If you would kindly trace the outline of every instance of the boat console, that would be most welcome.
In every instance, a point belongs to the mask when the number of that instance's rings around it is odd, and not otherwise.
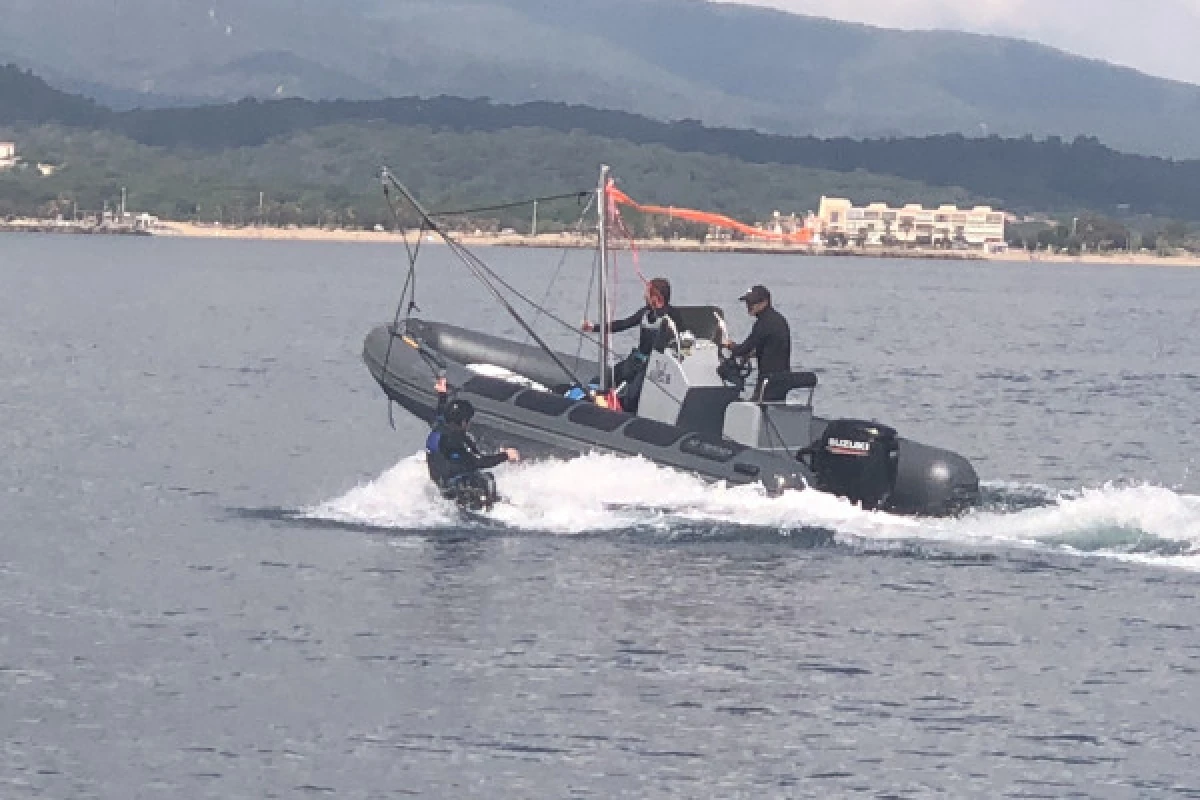
[[[681,320],[690,327],[664,338],[665,346],[658,347],[649,357],[638,410],[639,416],[688,429],[721,436],[756,449],[792,453],[812,441],[812,399],[818,378],[811,372],[785,374],[771,377],[763,387],[763,400],[742,400],[743,390],[722,378],[720,368],[722,361],[719,344],[723,338],[724,323],[719,310],[711,306],[677,308]]]

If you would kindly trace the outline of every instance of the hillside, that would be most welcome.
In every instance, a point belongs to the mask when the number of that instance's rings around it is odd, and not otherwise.
[[[692,187],[682,186],[686,198],[664,191],[664,181],[646,181],[639,190],[671,204],[722,204],[716,210],[763,215],[779,208],[814,208],[821,192],[847,195],[860,200],[906,199],[899,187],[913,192],[911,200],[941,201],[965,196],[1022,212],[1073,212],[1083,210],[1127,216],[1141,215],[1200,220],[1200,161],[1176,161],[1118,153],[1094,140],[970,139],[959,135],[887,140],[820,139],[705,127],[695,123],[665,123],[626,113],[549,103],[508,106],[457,98],[316,102],[290,100],[115,113],[84,99],[55,91],[35,76],[0,67],[0,125],[33,126],[56,124],[110,133],[122,140],[192,159],[238,152],[250,171],[266,145],[311,138],[331,127],[371,130],[372,141],[409,136],[415,128],[424,132],[443,164],[443,188],[463,182],[478,187],[508,167],[486,153],[487,135],[514,144],[524,138],[533,153],[562,151],[553,142],[590,136],[598,152],[574,151],[578,162],[526,163],[528,176],[514,175],[494,186],[522,187],[532,193],[545,192],[548,182],[533,179],[550,169],[582,178],[606,157],[621,170],[618,154],[639,164],[652,147],[663,163],[644,168],[658,177],[680,170],[686,156],[707,156],[744,167],[743,177],[710,196],[698,190],[709,178],[689,161]],[[359,152],[346,148],[310,153],[290,165],[297,174],[310,174],[315,163],[361,176],[385,162],[374,144]],[[781,195],[765,194],[749,181],[764,171],[785,174],[792,168],[829,174]],[[386,162],[410,170],[424,169],[425,150],[396,154]],[[42,156],[56,164],[71,158],[70,151],[42,148]],[[470,134],[474,145],[458,154],[445,144]],[[271,179],[291,186],[296,180],[280,172]]]
[[[1200,157],[1200,87],[1168,81],[1017,40],[943,32],[899,32],[700,0],[401,0],[278,0],[189,2],[185,0],[0,0],[0,53],[47,76],[53,82],[126,107],[138,98],[150,105],[240,99],[244,96],[370,99],[410,95],[484,97],[508,103],[548,100],[635,112],[659,119],[695,119],[708,124],[792,134],[865,137],[924,135],[943,132],[1092,136],[1122,151]]]
[[[378,165],[387,164],[432,209],[466,208],[594,186],[600,162],[616,164],[621,185],[638,199],[716,209],[746,219],[766,218],[774,208],[800,211],[813,207],[821,194],[845,194],[902,202],[910,199],[967,203],[981,199],[962,189],[926,186],[917,182],[859,172],[846,174],[794,166],[751,165],[722,156],[676,153],[661,146],[641,146],[579,132],[566,134],[534,128],[516,128],[490,133],[435,131],[426,126],[399,127],[376,122],[322,126],[281,136],[261,145],[210,151],[148,147],[109,131],[87,131],[52,125],[23,128],[20,136],[30,157],[64,165],[57,174],[46,178],[29,169],[0,174],[0,217],[16,214],[49,215],[116,205],[125,186],[131,207],[174,219],[245,223],[257,221],[260,192],[265,193],[265,221],[274,224],[335,224],[358,228],[392,223],[376,174]],[[575,223],[582,209],[573,200],[538,207],[543,230]],[[529,207],[472,217],[466,224],[527,227]]]

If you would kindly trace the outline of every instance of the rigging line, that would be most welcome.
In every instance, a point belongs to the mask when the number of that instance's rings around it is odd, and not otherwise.
[[[478,257],[462,246],[458,245],[478,267],[507,290],[543,315],[552,320],[576,336],[582,335],[575,326],[540,306],[510,284]],[[527,205],[535,199],[539,201],[546,200],[587,197],[588,201],[576,223],[578,232],[582,231],[584,220],[596,199],[594,190],[536,198],[518,203],[507,204],[511,206]],[[402,190],[394,176],[389,173],[388,178]],[[426,217],[437,216],[428,214],[422,208],[418,212]],[[437,228],[439,235],[446,239],[448,234]],[[409,202],[414,202],[412,196],[408,195]],[[445,214],[470,212],[442,212]]]
[[[400,308],[404,306],[404,302],[411,290],[411,297],[407,308],[406,319],[410,316],[413,309],[417,308],[415,299],[416,293],[416,264],[420,249],[421,239],[424,234],[425,228],[423,222],[418,232],[416,247],[410,245],[398,213],[392,204],[389,196],[388,200],[395,222],[405,246],[409,264],[405,282],[403,286],[397,311],[396,320],[398,321]]]
[[[397,211],[394,206],[390,194],[390,189],[386,182],[383,182],[384,195],[400,233],[409,257],[409,270],[396,309],[392,325],[389,330],[388,344],[385,353],[385,357],[381,368],[382,372],[381,377],[385,378],[390,364],[390,358],[404,302],[409,290],[410,283],[415,283],[415,261]],[[393,411],[393,398],[388,394],[388,417],[390,428],[396,429]],[[415,284],[413,290],[415,297]]]
[[[611,214],[615,222],[618,229],[625,238],[632,255],[632,262],[636,273],[638,277],[644,285],[650,283],[642,272],[640,265],[639,254],[634,236],[626,225],[616,202],[613,202]]]
[[[394,204],[391,197],[390,188],[386,181],[383,181],[383,188],[384,196],[395,223],[396,229],[399,233],[404,244],[407,256],[410,263],[410,270],[415,260],[415,253],[408,241],[406,230],[401,220],[399,213]]]
[[[385,375],[390,364],[390,357],[399,326],[401,312],[404,308],[406,326],[414,309],[419,310],[415,300],[416,292],[416,263],[425,229],[425,225],[423,219],[419,230],[415,247],[410,245],[400,216],[392,200],[389,187],[385,181],[383,187],[385,197],[397,229],[401,235],[409,262],[409,267],[395,313],[382,366],[382,370]],[[394,402],[388,394],[388,418],[390,427],[395,431]],[[434,374],[435,378],[439,376],[439,371],[423,351],[418,352]],[[409,295],[411,289],[411,297],[406,307],[405,300]]]
[[[583,319],[587,320],[590,315],[590,305],[593,291],[598,275],[597,266],[600,260],[600,252],[598,248],[593,251],[593,258],[591,268],[589,272],[589,284],[584,306]],[[577,222],[576,234],[582,239],[584,226],[584,221],[597,199],[597,194],[589,191],[589,201],[583,210]],[[586,336],[582,331],[576,331],[577,341],[577,347],[575,355],[576,363],[578,363],[582,352],[582,347],[586,341],[596,345],[599,340]],[[603,371],[608,369],[607,363],[603,368],[599,383],[604,384]]]
[[[430,215],[417,205],[411,194],[385,169],[385,181],[389,181],[405,194],[407,201],[416,208],[423,219],[423,230],[427,228],[435,232],[448,243],[461,260],[469,259],[481,270],[515,296],[533,308],[539,308],[537,304],[502,278],[476,255],[451,238],[447,232],[437,225]],[[573,333],[578,334],[576,327],[548,311],[544,315]]]
[[[589,272],[589,284],[584,306],[585,310],[583,316],[585,321],[590,311],[590,303],[596,279],[596,264],[599,259],[599,251],[594,252],[592,268]],[[583,344],[590,338],[580,333],[577,342],[577,349],[575,355],[576,362],[580,360]]]
[[[586,387],[574,373],[523,318],[504,296],[487,278],[486,269],[481,271],[477,265],[472,263],[479,260],[461,245],[453,242],[441,231],[435,227],[434,230],[439,233],[460,259],[492,293],[501,305],[563,372],[570,380],[571,384],[586,391]]]
[[[589,282],[582,317],[586,321],[591,314],[590,303],[598,274],[598,265],[600,261],[600,251],[598,247],[593,252],[592,266],[589,270]],[[577,221],[576,235],[582,239],[584,227],[584,221],[599,197],[595,192],[590,192],[588,202]],[[597,343],[597,340],[587,336],[582,331],[576,332],[577,342],[575,357],[577,364],[580,360],[583,346],[585,342]],[[605,385],[605,373],[610,366],[606,364],[602,366],[599,383]]]
[[[461,260],[472,262],[475,266],[494,281],[534,309],[540,308],[536,303],[509,283],[478,257],[464,246],[450,238],[448,234],[439,228],[433,228],[446,241]],[[575,334],[579,333],[575,326],[549,311],[543,310],[544,316]]]
[[[548,284],[540,306],[535,306],[536,312],[532,326],[536,326],[539,319],[545,312],[545,308],[555,284],[565,264],[568,250],[564,248],[557,267]],[[523,354],[517,358],[516,366],[519,367],[525,355]],[[528,335],[522,343],[523,347],[528,345]]]
[[[455,242],[454,246],[459,248],[464,252],[488,275],[496,282],[520,299],[533,308],[538,308],[537,304],[509,283],[501,276],[493,270],[477,256],[469,251],[459,243]],[[561,326],[572,332],[578,332],[575,326],[549,311],[543,312],[547,318],[556,322]]]
[[[416,293],[416,264],[425,230],[424,219],[418,231],[416,246],[410,246],[405,229],[398,211],[392,201],[388,185],[384,182],[384,194],[395,224],[404,243],[409,263],[408,274],[401,294],[400,305],[403,305],[411,285],[412,294],[406,312],[406,319],[411,316],[413,309],[420,311],[415,299]],[[399,316],[399,308],[398,306],[397,321]]]
[[[427,220],[430,230],[438,234],[468,268],[495,297],[498,302],[546,353],[571,381],[572,385],[586,391],[586,387],[550,348],[541,337],[537,334],[488,278],[487,273],[491,272],[480,259],[459,243],[453,240],[427,213],[407,189],[385,170],[384,175],[396,189],[402,193],[417,212]]]
[[[441,217],[466,215],[488,211],[504,210],[530,205],[536,202],[547,202],[556,200],[569,199],[581,200],[586,196],[594,193],[590,190],[539,197],[507,203],[464,209],[432,212],[428,215],[435,218]]]
[[[479,269],[487,275],[494,281],[531,307],[537,309],[538,305],[532,300],[505,280],[477,256],[460,243],[451,238],[448,232],[444,231],[422,208],[419,212],[427,222],[429,230],[436,232],[450,247],[461,260],[470,260]],[[562,327],[576,335],[581,335],[576,326],[564,320],[560,317],[548,311],[544,311],[545,317],[555,322]],[[389,173],[388,178],[396,186],[406,193],[406,197],[411,204],[415,203],[414,199],[400,183]]]
[[[565,247],[561,249],[561,256],[555,271],[548,284],[540,306],[534,306],[538,310],[532,325],[536,326],[539,318],[545,313],[550,294],[554,287],[559,277],[567,259],[569,249]],[[584,224],[584,220],[594,201],[594,193],[590,193],[592,200],[585,206],[575,224],[577,234],[581,234]],[[580,331],[576,356],[577,363],[582,347],[583,337]],[[524,358],[523,353],[516,361],[518,368]],[[522,344],[528,346],[528,336]]]
[[[411,289],[410,301],[406,310],[406,321],[410,318],[414,310],[419,312],[420,309],[416,302],[416,291],[417,279],[416,262],[421,246],[421,242],[425,235],[426,227],[423,220],[418,230],[418,241],[413,253],[412,260],[410,261]]]

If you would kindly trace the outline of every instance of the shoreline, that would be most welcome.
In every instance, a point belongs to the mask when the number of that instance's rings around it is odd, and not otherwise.
[[[714,243],[685,240],[648,239],[634,242],[637,249],[647,252],[675,252],[837,257],[972,261],[990,261],[1024,263],[1169,266],[1200,267],[1200,255],[1166,256],[1144,253],[1085,254],[1080,256],[1011,250],[999,253],[975,251],[893,248],[828,248],[748,242],[730,242]],[[405,239],[399,232],[312,228],[231,228],[191,223],[163,222],[153,233],[157,236],[171,236],[282,241],[312,241],[398,243]],[[595,247],[594,239],[571,234],[459,234],[454,238],[467,247],[527,247],[556,249],[567,248],[590,249]],[[419,233],[416,229],[404,233],[410,242],[416,241]],[[442,244],[439,239],[427,233],[426,243]]]
[[[1023,250],[1012,250],[996,253],[978,251],[895,248],[829,248],[754,242],[703,242],[692,240],[647,239],[635,241],[636,248],[646,252],[749,254],[806,257],[874,258],[1094,265],[1200,267],[1200,255],[1179,255],[1163,256],[1146,253],[1089,253],[1076,256],[1041,252],[1031,254]],[[79,235],[135,235],[161,237],[263,241],[397,243],[416,241],[419,231],[395,232],[320,228],[236,227],[165,221],[148,230],[90,227],[36,220],[21,220],[11,223],[0,222],[0,232],[49,233]],[[595,245],[593,238],[572,234],[457,234],[454,239],[467,247],[515,247],[592,249]],[[440,240],[426,232],[426,243],[441,244]]]

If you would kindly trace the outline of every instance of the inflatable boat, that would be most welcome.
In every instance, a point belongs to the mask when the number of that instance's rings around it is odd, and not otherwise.
[[[898,436],[891,427],[872,421],[818,417],[812,405],[818,378],[811,372],[778,375],[784,399],[772,402],[751,401],[721,376],[719,310],[712,307],[680,307],[680,316],[690,323],[678,338],[681,344],[656,349],[650,358],[637,414],[611,410],[587,398],[573,399],[561,376],[560,363],[583,375],[597,365],[558,352],[550,356],[539,348],[447,324],[411,319],[401,326],[377,326],[365,339],[363,359],[387,397],[425,422],[433,422],[437,400],[433,385],[435,373],[444,370],[449,384],[476,408],[472,429],[484,446],[518,448],[524,456],[567,458],[593,452],[645,457],[655,463],[733,485],[759,482],[769,491],[810,488],[843,496],[870,509],[917,515],[952,515],[979,503],[979,482],[972,465],[961,455]]]
[[[747,397],[747,365],[736,363],[721,350],[727,339],[721,310],[713,306],[674,307],[678,317],[649,353],[636,414],[617,410],[612,402],[612,353],[607,326],[601,326],[597,359],[587,360],[554,351],[512,305],[519,300],[581,337],[580,330],[516,290],[457,240],[440,222],[451,213],[431,214],[385,169],[381,175],[390,207],[392,189],[409,202],[421,221],[421,233],[433,232],[525,331],[529,344],[414,316],[418,244],[409,248],[409,273],[393,323],[370,330],[364,345],[363,360],[389,400],[430,424],[438,408],[434,380],[441,377],[475,408],[472,430],[484,446],[518,448],[523,456],[568,458],[594,452],[643,457],[658,464],[731,485],[760,483],[767,491],[817,490],[845,497],[865,508],[914,515],[955,515],[979,502],[979,481],[971,463],[956,453],[904,438],[882,422],[817,415],[812,404],[819,381],[811,371],[772,374]],[[611,321],[608,235],[614,229],[625,231],[615,199],[623,197],[604,168],[590,208],[597,209],[598,319]],[[702,222],[719,225],[724,218],[705,214]],[[582,192],[539,199],[543,200],[590,195]]]

